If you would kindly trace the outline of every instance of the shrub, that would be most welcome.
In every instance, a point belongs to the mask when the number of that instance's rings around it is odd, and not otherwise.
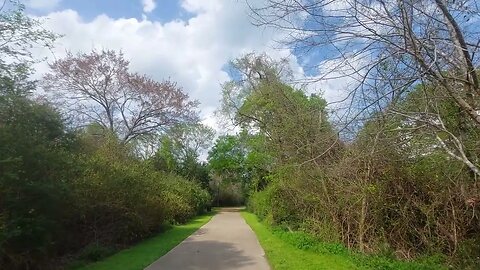
[[[86,169],[84,174],[76,184],[76,195],[82,214],[78,224],[84,224],[80,230],[87,230],[83,234],[86,238],[82,242],[87,243],[92,242],[110,245],[123,245],[135,242],[159,230],[167,222],[184,222],[206,208],[209,201],[208,193],[196,183],[172,174],[157,171],[124,153],[124,145],[118,145],[115,141],[111,141],[99,149],[92,157],[86,159],[85,164]]]
[[[170,223],[183,222],[208,208],[210,201],[210,195],[197,183],[172,174],[155,171],[151,166],[132,155],[133,151],[113,137],[103,133],[101,140],[85,133],[80,136],[67,132],[59,115],[48,106],[39,104],[22,97],[0,97],[0,269],[54,269],[61,266],[57,259],[79,253],[82,260],[97,260],[109,254],[107,247],[117,248],[136,242],[157,232]]]
[[[97,244],[90,244],[83,248],[78,257],[79,260],[90,262],[95,262],[107,257],[111,255],[115,252],[115,250],[109,247],[101,246]]]
[[[71,171],[73,160],[68,151],[71,137],[65,132],[61,117],[48,106],[35,103],[23,97],[17,96],[0,96],[0,264],[8,269],[25,268],[31,267],[35,264],[45,262],[48,257],[55,255],[66,232],[61,222],[69,217],[71,192],[68,188],[68,181],[71,176]]]

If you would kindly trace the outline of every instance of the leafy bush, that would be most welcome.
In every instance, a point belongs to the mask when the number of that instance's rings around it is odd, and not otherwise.
[[[32,262],[43,261],[50,256],[54,255],[66,232],[62,225],[63,220],[69,217],[71,191],[68,187],[68,179],[72,176],[70,171],[73,161],[72,157],[67,151],[71,141],[69,136],[64,130],[62,120],[57,113],[47,106],[35,103],[21,96],[0,96],[0,265],[5,265],[8,269],[27,268]]]
[[[256,214],[261,220],[265,219],[270,211],[270,196],[269,191],[272,189],[270,188],[258,192],[254,192],[249,198],[247,205],[247,209],[252,212]]]
[[[90,262],[95,262],[107,257],[113,254],[115,251],[114,249],[107,247],[101,246],[97,244],[91,244],[83,248],[78,257],[79,260]]]
[[[455,259],[454,263],[461,269],[480,269],[480,237],[478,236],[475,238],[469,239],[462,242],[459,247],[458,253]]]
[[[477,208],[467,204],[468,198],[474,197],[477,191],[468,174],[460,164],[454,162],[441,153],[435,153],[410,160],[404,159],[400,162],[397,154],[383,150],[382,155],[370,156],[368,160],[360,159],[352,146],[349,153],[339,163],[321,168],[311,168],[300,170],[292,170],[287,174],[273,173],[272,182],[263,190],[252,194],[248,203],[249,209],[268,222],[287,230],[303,230],[324,242],[337,243],[342,242],[345,246],[368,253],[378,254],[378,260],[373,257],[367,263],[375,269],[399,269],[395,259],[401,258],[408,260],[419,258],[418,263],[400,269],[429,269],[429,265],[438,265],[440,260],[460,269],[476,269],[478,264],[478,245],[473,236],[478,232]],[[312,242],[301,237],[296,244],[300,248],[311,248]],[[427,254],[444,254],[446,259],[437,260]]]
[[[91,157],[86,159],[85,163],[86,171],[82,178],[76,182],[76,199],[81,209],[82,218],[79,222],[85,224],[92,224],[93,230],[89,229],[84,235],[88,236],[85,242],[93,241],[108,244],[128,244],[139,240],[160,229],[163,224],[170,222],[184,222],[204,210],[207,206],[210,199],[207,192],[200,187],[196,182],[186,180],[178,176],[167,173],[159,172],[129,156],[122,145],[110,140]]]
[[[78,253],[82,259],[96,260],[110,253],[102,247],[120,247],[134,243],[159,231],[169,223],[183,222],[208,208],[210,203],[210,195],[195,181],[190,181],[174,174],[157,171],[146,162],[139,160],[128,146],[119,142],[115,137],[104,133],[101,137],[84,134],[77,135],[67,132],[60,116],[47,105],[42,105],[21,96],[0,96],[0,264],[2,269],[52,269],[62,265],[56,259]]]

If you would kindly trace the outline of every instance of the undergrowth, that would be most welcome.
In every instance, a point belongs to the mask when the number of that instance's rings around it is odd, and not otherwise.
[[[268,259],[274,269],[364,269],[371,269],[394,270],[400,269],[411,270],[429,270],[446,269],[442,264],[442,257],[438,256],[431,256],[422,258],[415,261],[401,261],[396,259],[392,256],[378,255],[367,255],[352,251],[348,249],[341,243],[331,243],[323,242],[308,233],[300,231],[293,231],[278,227],[273,227],[259,221],[255,215],[244,211],[242,215],[258,236],[260,242],[266,253]]]

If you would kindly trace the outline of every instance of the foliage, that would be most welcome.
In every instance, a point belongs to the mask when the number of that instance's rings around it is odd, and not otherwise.
[[[246,221],[256,234],[273,268],[278,269],[384,269],[444,269],[437,261],[426,262],[425,258],[422,262],[404,262],[381,256],[367,256],[350,252],[343,245],[339,244],[325,243],[304,232],[296,231],[287,231],[277,228],[273,228],[258,221],[257,217],[251,213],[243,212],[242,215]]]
[[[308,159],[314,162],[319,162],[326,160],[321,154],[320,149],[325,149],[335,144],[336,136],[328,123],[325,108],[326,102],[321,98],[315,95],[308,97],[303,91],[295,89],[281,82],[273,81],[267,81],[260,84],[253,89],[252,94],[247,97],[238,112],[239,121],[244,125],[248,125],[253,130],[257,129],[269,139],[266,142],[268,147],[278,160],[278,162],[293,163],[300,163]],[[303,160],[293,160],[298,157],[303,158]],[[334,151],[330,151],[327,155],[331,155]]]
[[[478,74],[477,46],[473,45],[479,38],[476,21],[480,13],[475,1],[344,1],[339,5],[332,5],[331,1],[318,1],[307,2],[295,1],[286,3],[275,1],[250,5],[257,24],[272,26],[286,31],[286,41],[300,51],[316,54],[323,49],[330,51],[333,47],[337,53],[319,66],[321,78],[349,79],[351,83],[344,89],[346,109],[338,108],[339,129],[345,130],[356,124],[358,128],[327,162],[296,164],[295,159],[303,159],[306,155],[300,151],[290,152],[289,160],[280,161],[271,173],[268,190],[252,196],[251,208],[274,223],[302,228],[318,236],[323,236],[324,232],[337,236],[347,247],[369,253],[389,252],[395,257],[410,259],[430,254],[444,254],[453,268],[474,268],[479,264],[478,252],[468,248],[478,241],[479,227],[479,140],[480,115],[478,110],[480,88]],[[234,84],[232,93],[244,93],[232,99],[238,110],[253,91],[243,91]],[[285,200],[281,203],[287,206],[279,208],[274,196],[278,191]],[[263,74],[256,65],[249,65],[252,69],[246,74]],[[250,90],[262,83],[262,76],[257,76],[256,84],[248,85]],[[294,150],[301,150],[304,144],[296,142]],[[272,108],[268,102],[262,102],[260,108]],[[284,147],[284,143],[271,141],[278,147]],[[334,150],[322,145],[323,150],[327,153]],[[443,40],[444,44],[439,46],[438,40]],[[277,171],[290,171],[286,175]]]
[[[75,100],[75,104],[87,109],[95,103],[105,109],[104,113],[95,110],[77,111],[93,116],[74,132],[69,129],[86,115],[79,113],[75,115],[77,122],[66,122],[58,111],[69,111],[66,107],[53,108],[50,104],[32,97],[32,92],[36,91],[36,82],[28,79],[32,71],[30,65],[36,61],[29,50],[34,46],[49,47],[56,36],[41,27],[40,22],[24,15],[22,5],[12,0],[0,9],[1,34],[0,59],[0,269],[62,269],[65,258],[77,256],[85,260],[98,260],[117,248],[132,244],[157,232],[170,223],[184,222],[210,207],[210,195],[197,183],[186,179],[172,172],[162,172],[154,169],[149,161],[140,160],[129,141],[137,137],[177,123],[196,119],[195,105],[173,82],[158,83],[144,76],[128,73],[128,63],[121,54],[110,51],[75,56],[71,55],[52,64],[53,73],[45,77],[51,79],[50,84],[44,81],[45,85],[60,92],[67,89],[94,99],[84,104]],[[66,91],[64,97],[75,93]]]
[[[480,16],[480,10],[475,0],[456,1],[428,0],[413,1],[403,0],[391,2],[366,0],[343,1],[338,5],[334,5],[328,0],[321,0],[306,3],[297,1],[282,3],[269,0],[265,2],[252,4],[253,17],[258,25],[272,26],[286,31],[284,41],[296,48],[298,53],[302,52],[313,55],[322,50],[330,51],[335,48],[334,52],[320,69],[325,74],[319,74],[322,79],[334,79],[345,78],[351,82],[343,90],[345,99],[349,104],[346,114],[339,110],[342,118],[347,118],[347,127],[353,122],[363,122],[364,118],[370,119],[373,113],[394,113],[410,119],[416,130],[425,131],[436,137],[446,153],[462,162],[476,175],[480,177],[480,169],[475,158],[464,153],[465,142],[462,137],[445,125],[450,117],[441,106],[447,103],[459,113],[463,122],[478,130],[480,126],[480,116],[478,109],[480,94],[480,81],[478,77],[479,60],[476,43],[480,38],[476,21]],[[394,104],[420,83],[431,89],[416,96],[426,106],[416,107],[411,110],[398,110]],[[440,46],[437,40],[445,42]]]
[[[209,167],[213,175],[210,187],[215,197],[214,200],[217,206],[223,205],[227,206],[236,205],[240,205],[244,203],[246,190],[250,178],[246,172],[245,163],[246,155],[244,143],[242,141],[239,137],[231,135],[228,135],[219,137],[210,151],[209,150],[208,163]]]
[[[449,116],[440,119],[446,128],[442,131],[423,129],[424,120],[429,115],[427,100],[423,98],[432,86],[419,86],[390,106],[392,110],[375,114],[363,126],[352,140],[345,143],[341,141],[328,121],[323,100],[315,96],[307,97],[304,93],[289,86],[276,77],[261,76],[249,84],[242,84],[226,90],[229,94],[244,93],[244,97],[237,96],[236,122],[241,124],[243,131],[239,137],[247,138],[243,151],[257,162],[257,169],[263,169],[249,187],[248,208],[270,224],[284,229],[304,231],[322,241],[335,244],[342,243],[349,249],[374,254],[387,254],[391,257],[409,260],[431,254],[443,254],[457,266],[471,268],[479,262],[473,257],[476,252],[468,248],[478,233],[478,185],[470,167],[464,161],[446,152],[440,141],[453,146],[456,137],[462,140],[460,147],[471,160],[478,160],[478,136],[472,123],[447,99],[434,100],[436,112]],[[419,111],[418,107],[425,111],[416,118],[406,116],[391,111]],[[237,174],[253,176],[251,167],[243,165]],[[380,259],[374,264],[381,268],[393,267],[390,262]],[[256,74],[255,66],[250,66],[249,73]],[[305,245],[311,246],[315,241],[306,240]]]
[[[153,166],[158,170],[172,173],[176,173],[188,179],[191,179],[201,184],[202,188],[207,188],[211,179],[209,174],[209,170],[204,162],[199,161],[200,157],[211,145],[215,135],[215,131],[211,128],[199,123],[177,125],[169,129],[167,133],[161,136],[160,140],[160,144],[154,156],[149,159]]]
[[[68,132],[59,114],[48,105],[30,100],[26,95],[27,91],[5,91],[0,97],[0,265],[9,269],[53,269],[62,265],[55,261],[61,257],[77,253],[91,259],[103,256],[105,250],[129,245],[156,233],[168,223],[184,222],[210,207],[210,195],[199,184],[171,173],[157,171],[149,163],[138,159],[131,148],[118,140],[114,133],[95,133],[95,125],[80,134]]]
[[[209,195],[206,191],[201,189],[199,185],[175,175],[157,172],[147,165],[135,160],[124,151],[126,147],[115,141],[111,141],[102,146],[94,155],[86,160],[84,166],[88,169],[80,180],[75,183],[78,194],[76,199],[83,208],[81,223],[94,224],[93,231],[89,240],[106,244],[128,244],[143,238],[155,231],[166,222],[183,222],[198,213],[204,211],[209,201]],[[89,204],[91,200],[99,204]],[[88,236],[87,232],[82,235]]]
[[[241,141],[236,137],[231,135],[226,135],[218,138],[215,144],[209,153],[209,165],[214,172],[230,174],[232,178],[241,177],[237,172],[241,172],[244,158],[245,158],[245,150],[243,146]]]
[[[56,112],[46,105],[37,104],[21,96],[2,96],[0,98],[0,214],[2,222],[0,226],[0,264],[12,265],[10,267],[26,267],[26,263],[30,261],[43,260],[52,254],[65,233],[60,225],[64,219],[69,217],[69,211],[67,202],[71,195],[67,182],[72,175],[69,170],[72,166],[73,159],[67,151],[71,141],[63,126],[62,120]]]
[[[4,0],[0,9],[0,24],[1,28],[0,35],[0,77],[13,78],[19,69],[29,69],[31,64],[37,61],[32,55],[31,48],[36,47],[40,47],[51,48],[54,41],[58,36],[53,33],[44,29],[41,21],[32,18],[24,14],[25,7],[17,0]]]

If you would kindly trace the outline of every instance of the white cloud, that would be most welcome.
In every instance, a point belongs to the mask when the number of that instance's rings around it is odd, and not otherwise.
[[[155,0],[142,0],[143,7],[143,11],[146,13],[150,13],[151,12],[156,8],[156,4]]]
[[[40,10],[44,10],[48,11],[53,9],[58,6],[58,4],[62,1],[60,0],[27,0],[26,2],[26,6],[30,8]]]
[[[181,4],[182,7],[187,11],[193,13],[211,12],[220,11],[222,8],[222,2],[225,2],[225,0],[209,0],[205,1],[193,0],[183,0]]]
[[[130,67],[133,71],[146,74],[157,80],[170,79],[177,82],[192,98],[201,101],[200,109],[203,122],[219,131],[223,129],[215,122],[214,111],[218,107],[221,94],[220,84],[230,79],[228,75],[223,69],[229,61],[252,51],[260,53],[266,51],[273,58],[278,59],[286,56],[290,61],[296,78],[305,78],[303,70],[296,58],[289,49],[272,49],[277,45],[274,40],[278,40],[279,33],[267,29],[255,27],[250,23],[247,8],[244,1],[206,0],[183,0],[181,6],[194,16],[187,20],[175,20],[164,23],[150,20],[146,17],[140,20],[133,18],[111,18],[106,15],[101,15],[90,21],[85,21],[75,10],[64,10],[48,14],[44,24],[46,28],[65,36],[57,41],[53,54],[47,51],[37,52],[41,56],[45,56],[51,61],[55,58],[62,58],[67,50],[74,52],[89,51],[95,48],[106,48],[124,51],[125,56],[131,63]],[[332,85],[333,81],[322,81],[313,85],[310,89],[323,90],[327,99],[338,99],[337,92],[338,86]],[[37,66],[37,79],[48,70],[47,63],[42,63]]]
[[[64,10],[47,14],[44,27],[65,36],[57,41],[54,51],[54,55],[46,51],[41,54],[47,56],[50,60],[64,56],[67,49],[74,52],[83,51],[89,51],[94,48],[106,48],[124,51],[126,58],[131,61],[131,70],[147,74],[157,80],[168,79],[175,81],[193,98],[201,101],[200,110],[205,123],[218,129],[213,118],[213,110],[218,107],[221,90],[220,84],[230,79],[223,69],[230,60],[252,51],[260,52],[268,51],[273,58],[290,57],[296,64],[296,59],[290,55],[289,50],[272,50],[274,33],[268,30],[257,28],[250,23],[244,1],[226,1],[184,0],[181,5],[194,16],[187,20],[175,20],[164,23],[150,20],[145,17],[141,20],[133,18],[111,18],[106,15],[101,15],[90,21],[85,21],[75,10]],[[36,77],[48,70],[46,63],[38,65]]]

